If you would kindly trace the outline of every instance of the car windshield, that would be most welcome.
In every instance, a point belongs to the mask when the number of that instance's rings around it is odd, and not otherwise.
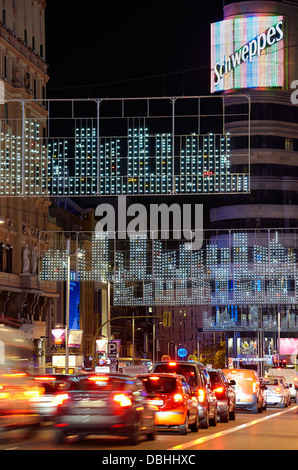
[[[220,382],[223,382],[222,378],[220,376],[217,372],[211,371],[210,370],[208,371],[210,378],[212,386],[213,385]]]
[[[91,375],[89,376],[78,376],[72,380],[69,390],[74,391],[103,391],[107,392],[120,391],[130,391],[134,385],[133,379],[116,377],[104,375]]]
[[[266,385],[270,385],[277,386],[279,385],[279,383],[278,379],[269,378],[271,379],[266,379]]]
[[[196,385],[196,370],[194,366],[190,364],[179,364],[178,361],[175,365],[171,365],[171,363],[156,364],[154,368],[154,373],[160,372],[169,373],[176,373],[176,374],[184,376],[187,382],[191,387],[195,387]]]
[[[176,389],[176,382],[175,378],[169,377],[150,376],[146,377],[142,377],[141,379],[145,388],[148,393],[173,393]]]

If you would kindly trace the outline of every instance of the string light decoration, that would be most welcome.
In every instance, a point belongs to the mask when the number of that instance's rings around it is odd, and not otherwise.
[[[283,234],[277,231],[270,234],[270,241],[264,237],[255,243],[248,232],[239,232],[231,233],[223,239],[206,240],[201,250],[189,250],[187,243],[177,241],[176,248],[169,248],[165,240],[151,240],[144,234],[131,235],[130,239],[123,244],[113,244],[114,249],[109,246],[108,232],[100,232],[92,234],[91,260],[86,263],[87,251],[82,249],[82,258],[78,260],[79,279],[83,281],[112,281],[114,286],[114,305],[189,305],[193,304],[210,305],[257,305],[296,304],[298,300],[296,249],[285,238],[285,245],[281,241]],[[65,251],[50,250],[43,256],[41,279],[46,280],[65,280],[65,266],[67,255]]]
[[[74,197],[128,195],[213,194],[218,193],[249,193],[249,146],[241,150],[241,160],[248,164],[242,165],[244,173],[235,173],[232,166],[238,162],[239,150],[230,148],[234,138],[228,132],[228,121],[234,115],[224,111],[223,97],[212,97],[212,104],[217,103],[215,107],[205,106],[203,113],[200,106],[211,97],[199,97],[163,98],[159,97],[134,100],[128,98],[89,100],[90,109],[85,113],[83,100],[48,100],[48,117],[26,117],[26,100],[15,100],[17,106],[22,106],[22,116],[7,122],[1,121],[0,144],[0,196],[34,196],[59,197],[70,196]],[[242,116],[247,125],[246,137],[249,137],[249,105]],[[248,105],[250,101],[245,94],[240,99]],[[209,132],[211,121],[214,132]]]

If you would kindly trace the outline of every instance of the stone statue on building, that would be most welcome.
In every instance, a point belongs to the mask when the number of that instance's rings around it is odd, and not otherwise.
[[[23,274],[29,274],[30,269],[30,265],[29,256],[30,252],[28,248],[28,244],[27,243],[23,251]]]

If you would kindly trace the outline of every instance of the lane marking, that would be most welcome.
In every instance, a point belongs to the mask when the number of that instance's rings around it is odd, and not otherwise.
[[[285,413],[292,411],[298,408],[298,404],[289,408],[290,409],[280,411],[271,415],[254,420],[235,427],[233,428],[222,431],[209,435],[181,444],[174,446],[166,450],[186,450],[197,445],[204,443],[208,441],[237,431],[254,425],[278,416]]]

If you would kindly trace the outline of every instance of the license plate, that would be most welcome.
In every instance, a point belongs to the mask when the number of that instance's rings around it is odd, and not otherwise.
[[[161,406],[164,404],[163,400],[154,400],[150,401],[151,406],[152,405]]]
[[[106,405],[106,402],[103,400],[81,400],[79,404],[80,407],[85,407],[89,408],[98,407],[102,407]]]

